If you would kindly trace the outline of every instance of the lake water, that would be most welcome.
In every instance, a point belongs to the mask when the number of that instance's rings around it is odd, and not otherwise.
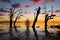
[[[42,40],[43,37],[45,36],[45,33],[43,28],[40,28],[40,27],[39,28],[36,28],[37,34],[38,34],[39,40]],[[16,29],[19,30],[18,34],[19,34],[19,36],[25,37],[26,35],[25,34],[26,27],[19,27]],[[31,39],[36,40],[36,38],[35,38],[34,33],[32,27],[29,27],[29,30],[30,30],[30,37]],[[9,40],[10,35],[8,34],[2,36],[2,37],[0,37],[0,40]],[[51,29],[52,28],[48,29],[49,32],[52,32],[54,33],[57,32],[57,29]],[[9,31],[9,28],[7,28],[3,31],[2,32],[6,32]],[[14,36],[17,36],[16,32],[13,33]],[[13,28],[13,29],[15,29]],[[0,31],[1,32],[1,31]]]

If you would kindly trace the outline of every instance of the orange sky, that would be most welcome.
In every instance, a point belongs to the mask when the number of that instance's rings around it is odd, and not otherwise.
[[[53,25],[51,24],[56,25],[60,25],[60,17],[53,17],[55,18],[48,21],[48,25]],[[42,29],[44,26],[44,17],[39,17],[37,21],[36,26],[40,26]],[[16,25],[20,26],[18,25],[25,26],[25,22],[27,18],[22,18],[17,21],[20,21],[24,23],[20,24],[22,23],[16,24]],[[31,26],[34,20],[34,18],[31,18],[29,19],[31,23],[30,24]],[[1,19],[0,17],[0,21],[4,20],[5,21],[9,20],[7,19],[9,18],[5,18]],[[0,27],[2,25],[6,25],[6,23],[4,24],[0,24]],[[4,28],[5,28],[5,27],[4,26]]]
[[[32,15],[31,17],[32,12],[31,14],[26,14],[25,17],[21,17],[21,18],[17,20],[22,22],[24,23],[20,25],[22,26],[23,24],[25,27],[25,24],[24,24],[27,19],[29,19],[31,23],[31,26],[34,20],[34,16]],[[50,24],[49,23],[52,23],[54,25],[60,25],[60,15],[59,17],[60,13],[59,11],[58,13],[54,13],[54,14],[58,15],[53,18],[55,19],[50,19],[48,22],[48,25],[52,25]],[[44,17],[45,19],[44,14],[40,14],[37,21],[36,26],[38,26],[38,25],[42,27],[43,25],[44,27],[44,19],[45,21]],[[5,15],[1,17],[0,15],[0,21],[9,21],[9,15],[8,17],[7,12]],[[0,24],[0,26],[2,25],[6,25],[4,24]],[[15,19],[14,17],[13,20]],[[21,24],[16,24],[19,25]]]
[[[54,17],[54,19],[51,19],[48,21],[53,22],[51,21],[60,22],[60,17]],[[1,16],[0,21],[9,21],[9,18],[7,17],[2,17]],[[44,17],[38,17],[38,20],[36,21],[40,22],[44,22]],[[17,20],[19,21],[23,21],[27,20],[27,18],[23,17]],[[32,16],[30,19],[29,17],[30,22],[33,22],[34,20],[34,18]],[[14,17],[13,20],[15,19]]]

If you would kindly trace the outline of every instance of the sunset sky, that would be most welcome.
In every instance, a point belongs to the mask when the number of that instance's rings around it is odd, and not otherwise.
[[[53,0],[54,1],[48,2],[46,3],[46,2],[44,2],[45,0],[10,0],[10,2],[3,2],[0,0],[0,10],[1,8],[8,8],[8,9],[11,8],[11,3],[13,5],[13,4],[17,4],[18,8],[15,9],[15,10],[22,9],[22,13],[24,15],[24,17],[23,16],[21,20],[26,20],[28,17],[30,20],[32,22],[34,20],[34,13],[36,13],[36,10],[38,7],[41,7],[41,12],[38,19],[38,22],[41,22],[41,21],[44,22],[44,16],[45,14],[42,14],[42,12],[44,12],[44,9],[43,8],[44,8],[44,5],[42,3],[45,3],[47,8],[47,11],[51,11],[52,9],[51,7],[53,6],[53,9],[55,12],[56,10],[60,10],[60,0]],[[9,20],[9,16],[8,15],[9,13],[8,12],[2,12],[0,11],[0,21],[2,21],[3,20],[4,21],[5,20],[6,21],[6,20]],[[56,14],[56,17],[54,17],[54,19],[52,19],[52,21],[55,20],[55,21],[60,23],[60,12],[57,12],[53,14]],[[7,9],[4,9],[7,10]],[[19,4],[19,5],[18,4]],[[17,13],[16,13],[17,14]],[[20,20],[20,19],[19,19]],[[51,20],[50,21],[51,21]]]

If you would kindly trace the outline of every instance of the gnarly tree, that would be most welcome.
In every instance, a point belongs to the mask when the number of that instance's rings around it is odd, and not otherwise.
[[[46,14],[45,19],[45,33],[47,37],[49,33],[47,29],[47,24],[48,20],[53,19],[54,16],[57,16],[52,14],[49,16],[48,15],[50,14]]]
[[[12,28],[13,26],[12,27],[13,23],[13,18],[16,12],[17,13],[20,9],[15,12],[14,13],[15,9],[12,8],[10,11],[11,11],[10,14],[10,40],[12,40],[12,36],[13,36],[12,32]],[[16,28],[15,24],[18,18],[19,13],[20,14],[19,12],[14,22],[14,28],[18,36],[20,35],[18,35],[17,26]]]
[[[14,23],[14,28],[16,32],[17,33],[18,33],[16,25],[15,25],[17,21],[20,17],[20,16],[24,16],[19,14],[21,13],[19,12],[16,17]],[[19,35],[18,34],[18,36],[19,36]]]
[[[13,25],[13,18],[14,16],[17,12],[21,10],[19,9],[17,11],[15,11],[15,8],[18,8],[19,4],[17,6],[15,6],[15,3],[13,7],[11,3],[11,8],[9,9],[8,8],[4,8],[10,10],[6,12],[9,12],[10,14],[9,16],[10,16],[10,27],[9,27],[9,30],[10,30],[10,40],[12,40],[12,36],[14,35],[12,34],[12,27],[13,27],[12,25]],[[14,27],[15,31],[17,32],[17,30],[16,27]],[[15,6],[15,7],[14,6]]]

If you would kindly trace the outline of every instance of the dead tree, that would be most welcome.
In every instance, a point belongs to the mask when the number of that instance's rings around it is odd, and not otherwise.
[[[15,25],[18,18],[19,13],[20,14],[19,12],[14,22],[14,28],[16,32],[17,33],[18,33],[16,25]],[[18,34],[18,36],[19,36],[19,35]]]
[[[49,34],[48,30],[47,29],[47,24],[48,20],[55,18],[53,17],[56,16],[56,15],[51,14],[49,17],[49,14],[46,14],[45,19],[45,35],[48,36]]]
[[[14,35],[12,33],[12,29],[13,25],[12,27],[13,23],[13,18],[16,12],[17,13],[20,9],[15,12],[14,13],[15,9],[16,8],[10,8],[10,11],[8,11],[10,14],[10,28],[9,26],[10,34],[10,40],[12,40],[12,38]],[[15,26],[14,28],[17,33],[17,30]]]
[[[38,40],[37,30],[36,32],[35,28],[35,25],[37,21],[38,16],[40,12],[41,8],[39,7],[37,11],[37,13],[34,21],[32,26],[36,39],[37,40]]]
[[[12,34],[12,25],[13,13],[13,9],[11,7],[10,12],[10,40],[13,40],[11,39],[13,35]]]
[[[16,32],[17,33],[18,33],[16,25],[15,25],[17,21],[20,16],[24,16],[19,14],[21,13],[19,12],[16,17],[14,23],[14,28]],[[18,36],[19,36],[19,35],[18,34]]]

